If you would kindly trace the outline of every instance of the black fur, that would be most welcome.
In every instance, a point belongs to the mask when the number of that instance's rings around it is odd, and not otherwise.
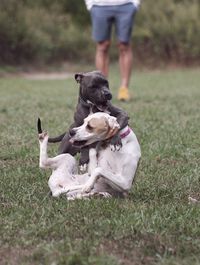
[[[75,79],[80,85],[78,102],[74,116],[74,121],[69,130],[75,127],[82,126],[84,119],[88,116],[90,112],[98,112],[100,111],[107,112],[111,115],[116,117],[121,129],[128,125],[128,120],[129,118],[126,112],[116,106],[112,105],[110,101],[112,97],[112,95],[109,89],[109,85],[107,79],[103,76],[101,72],[97,71],[92,72],[75,74]],[[69,141],[70,137],[69,132],[66,132],[57,137],[49,138],[49,142],[53,142],[52,143],[61,141],[59,149],[59,154],[65,153],[69,153],[74,156],[76,153],[81,151],[81,157],[79,163],[82,164],[88,163],[89,156],[88,155],[88,147],[80,149],[71,145]],[[112,138],[111,143],[114,145],[121,145],[121,140],[118,134]]]
[[[41,134],[42,132],[41,122],[40,118],[38,118],[37,125],[38,134]]]

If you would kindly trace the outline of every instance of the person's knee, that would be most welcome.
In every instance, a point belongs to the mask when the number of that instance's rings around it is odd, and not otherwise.
[[[98,52],[105,53],[107,53],[109,49],[110,45],[110,41],[103,41],[105,42],[100,42],[97,44],[97,48]]]
[[[120,53],[126,53],[131,51],[131,45],[129,43],[125,43],[119,42],[118,44],[118,48]]]

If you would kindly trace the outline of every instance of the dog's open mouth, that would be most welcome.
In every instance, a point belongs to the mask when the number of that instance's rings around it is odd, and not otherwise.
[[[76,147],[80,147],[84,146],[87,142],[87,140],[83,140],[81,141],[74,141],[73,140],[72,145]]]
[[[97,105],[97,109],[103,112],[106,110],[107,106],[101,105]]]
[[[96,105],[97,109],[103,112],[107,109],[108,106],[106,101],[105,103],[97,103]]]

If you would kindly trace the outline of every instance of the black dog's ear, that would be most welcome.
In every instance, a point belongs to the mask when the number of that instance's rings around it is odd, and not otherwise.
[[[80,83],[82,79],[84,76],[84,74],[82,73],[76,73],[75,76],[75,81],[76,79],[77,83]]]

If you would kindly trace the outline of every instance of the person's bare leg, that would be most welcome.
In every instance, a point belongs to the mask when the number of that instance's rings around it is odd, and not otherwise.
[[[101,42],[97,43],[96,50],[96,54],[95,61],[97,70],[101,71],[106,77],[108,76],[109,66],[109,53],[110,41],[106,41],[108,40]]]
[[[133,55],[131,45],[127,43],[128,44],[123,43],[119,43],[118,47],[119,49],[119,61],[121,77],[121,86],[128,87],[131,74],[132,68],[133,59]]]
[[[118,44],[119,54],[119,63],[121,78],[121,88],[118,95],[118,99],[121,100],[129,100],[130,98],[128,90],[129,83],[132,69],[133,59],[133,55],[131,45],[128,43],[120,43]]]

